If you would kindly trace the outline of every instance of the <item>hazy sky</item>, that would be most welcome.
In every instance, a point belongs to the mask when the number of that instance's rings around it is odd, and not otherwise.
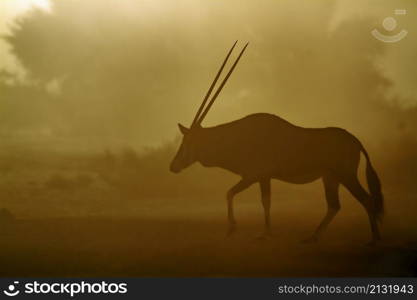
[[[417,67],[416,2],[412,0],[334,1],[277,0],[251,1],[211,1],[207,0],[149,1],[116,0],[100,1],[61,0],[55,3],[44,0],[0,0],[0,7],[0,42],[0,82],[0,99],[4,108],[0,113],[0,136],[39,140],[53,138],[55,142],[75,144],[74,139],[85,146],[85,140],[103,146],[116,143],[137,145],[156,144],[172,139],[177,133],[175,123],[182,122],[188,125],[225,53],[235,39],[252,42],[245,55],[207,118],[206,125],[229,121],[253,112],[266,111],[278,114],[302,126],[343,126],[364,134],[371,134],[377,129],[381,135],[388,128],[410,126],[415,116],[413,107],[417,107]],[[405,28],[408,32],[407,38],[393,44],[379,42],[369,33],[376,28],[385,34],[395,34]],[[394,17],[398,26],[390,33],[381,24],[386,17]],[[406,15],[394,15],[394,9],[406,9]],[[365,124],[367,115],[373,120]],[[34,7],[42,11],[33,12]]]
[[[382,57],[380,62],[382,67],[390,78],[394,79],[395,85],[392,92],[403,94],[404,105],[417,105],[417,86],[413,79],[417,77],[417,73],[416,68],[411,67],[410,61],[416,61],[417,55],[417,35],[415,34],[417,27],[416,11],[417,7],[413,0],[401,1],[394,0],[384,1],[375,0],[373,1],[359,1],[336,0],[327,2],[336,4],[336,8],[328,30],[333,30],[342,22],[347,19],[354,18],[361,18],[370,16],[381,19],[381,23],[385,17],[394,16],[394,9],[407,9],[407,16],[397,16],[398,28],[403,28],[409,31],[409,36],[398,45],[391,45],[386,54]],[[0,33],[1,35],[10,33],[10,28],[14,25],[16,18],[22,17],[32,9],[40,9],[47,12],[52,12],[50,0],[2,0],[0,3]],[[4,40],[0,39],[0,69],[6,70],[15,73],[17,77],[22,78],[25,74],[24,68],[19,62],[17,58],[11,52],[10,46]],[[163,11],[163,1],[153,1],[157,3],[152,10],[158,9],[158,4]],[[118,4],[123,5],[121,0]]]

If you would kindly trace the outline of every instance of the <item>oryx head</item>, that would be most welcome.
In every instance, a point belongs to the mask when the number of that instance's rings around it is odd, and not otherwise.
[[[206,104],[209,97],[221,74],[224,67],[237,43],[237,40],[230,49],[217,74],[205,96],[195,116],[190,128],[188,128],[180,124],[178,124],[180,131],[183,135],[181,145],[170,166],[170,170],[175,173],[177,173],[186,168],[198,160],[197,147],[200,135],[199,133],[203,130],[201,124],[214,102],[232,73],[241,57],[248,45],[248,43],[244,46],[236,60],[207,105]]]

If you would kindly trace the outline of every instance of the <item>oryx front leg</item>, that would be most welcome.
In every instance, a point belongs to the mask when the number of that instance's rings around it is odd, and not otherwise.
[[[243,179],[240,181],[228,191],[227,196],[228,217],[229,228],[228,231],[228,236],[232,235],[236,230],[236,222],[234,214],[233,203],[234,196],[248,187],[253,183],[251,182]]]

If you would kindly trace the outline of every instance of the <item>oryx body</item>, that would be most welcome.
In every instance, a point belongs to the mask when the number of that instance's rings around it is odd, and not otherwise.
[[[370,162],[368,154],[358,139],[344,129],[332,127],[326,128],[305,128],[294,125],[275,115],[262,113],[250,115],[241,119],[213,127],[202,128],[201,122],[205,116],[236,65],[246,47],[242,51],[232,68],[204,111],[202,112],[203,107],[225,64],[234,46],[233,46],[220,69],[201,106],[190,128],[179,125],[183,136],[183,141],[171,165],[171,171],[178,172],[195,162],[200,162],[203,166],[223,168],[241,176],[241,180],[227,192],[229,235],[235,231],[236,224],[233,212],[233,197],[256,182],[260,184],[263,205],[265,213],[265,233],[270,234],[270,184],[271,178],[298,184],[307,183],[322,178],[325,188],[328,210],[323,220],[310,240],[316,240],[340,209],[338,190],[340,184],[344,185],[364,206],[368,214],[372,231],[373,241],[380,239],[377,222],[383,211],[383,199],[378,177]],[[357,178],[357,171],[361,152],[365,155],[367,162],[367,177],[370,194],[363,188]]]

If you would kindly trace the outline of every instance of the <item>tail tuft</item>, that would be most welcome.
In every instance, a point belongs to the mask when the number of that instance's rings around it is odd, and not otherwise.
[[[366,174],[369,191],[373,200],[374,207],[374,211],[378,220],[381,221],[384,213],[384,198],[381,189],[381,183],[379,178],[377,174],[370,161],[369,155],[362,146],[362,151],[367,159]]]

